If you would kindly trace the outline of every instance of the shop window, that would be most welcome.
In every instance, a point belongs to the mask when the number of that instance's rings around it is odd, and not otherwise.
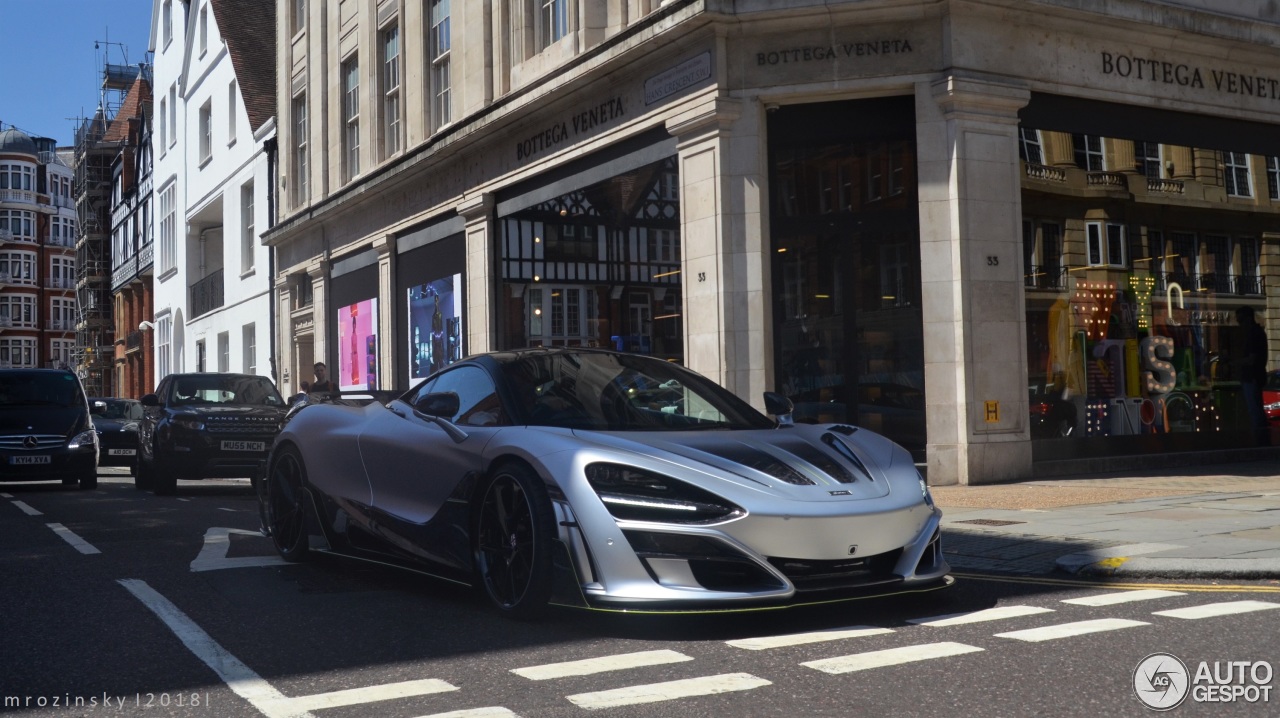
[[[1019,136],[1020,140],[1019,144],[1020,158],[1024,161],[1031,164],[1043,164],[1043,158],[1041,136],[1039,129],[1020,127]]]
[[[1102,138],[1095,135],[1072,134],[1075,163],[1079,168],[1096,172],[1106,170]]]
[[[655,317],[654,307],[679,307],[681,292],[678,177],[673,157],[500,218],[504,292],[502,349],[524,346],[601,346],[648,353],[679,361],[683,359],[682,318],[678,310],[663,311],[661,319]]]
[[[1252,197],[1249,163],[1249,154],[1225,151],[1223,153],[1224,180],[1227,195],[1237,197]]]
[[[1126,229],[1123,225],[1116,223],[1088,222],[1086,226],[1087,248],[1087,258],[1089,266],[1100,266],[1127,267],[1127,252]]]

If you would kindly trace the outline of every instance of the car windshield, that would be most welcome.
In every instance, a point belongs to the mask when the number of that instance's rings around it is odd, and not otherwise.
[[[754,429],[774,427],[771,420],[723,388],[675,364],[643,356],[599,352],[566,353],[521,354],[501,364],[508,386],[529,425],[613,431],[641,430]]]
[[[92,402],[101,402],[105,405],[105,409],[95,415],[101,419],[116,420],[135,420],[143,418],[144,413],[141,405],[138,401],[109,398],[107,399],[93,399]]]
[[[30,372],[17,371],[0,373],[0,408],[8,408],[42,406],[69,407],[83,404],[85,400],[79,384],[74,375],[61,372]]]
[[[170,403],[177,406],[219,404],[283,406],[284,402],[274,386],[267,378],[238,375],[205,374],[178,377],[174,382]]]

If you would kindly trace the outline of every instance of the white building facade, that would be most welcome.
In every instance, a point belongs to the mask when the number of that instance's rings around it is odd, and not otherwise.
[[[152,34],[155,86],[153,146],[155,280],[154,311],[155,381],[178,371],[240,372],[270,376],[270,253],[258,240],[269,221],[270,163],[268,150],[274,138],[274,121],[251,122],[237,75],[231,46],[216,20],[224,10],[216,0],[154,0]]]

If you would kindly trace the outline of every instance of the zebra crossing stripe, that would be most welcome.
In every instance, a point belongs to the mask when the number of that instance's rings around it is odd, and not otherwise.
[[[634,686],[609,690],[571,695],[566,697],[569,701],[584,709],[593,710],[654,702],[748,690],[771,685],[770,681],[745,673],[735,673]]]
[[[995,634],[995,637],[1007,638],[1031,642],[1039,642],[1145,625],[1151,625],[1145,622],[1126,619],[1096,619]]]
[[[467,709],[427,715],[419,718],[519,718],[517,714],[504,707],[482,707],[484,708]]]
[[[531,680],[545,680],[573,676],[581,676],[640,667],[691,661],[692,657],[670,650],[655,650],[550,664],[513,669],[511,672]]]
[[[1253,600],[1234,601],[1206,604],[1187,608],[1159,611],[1152,613],[1156,615],[1185,619],[1199,619],[1280,608],[1280,604]]]
[[[908,619],[907,623],[936,627],[942,627],[1014,618],[1024,616],[1053,612],[1053,609],[1033,606],[1008,606],[981,610],[973,612],[954,614],[918,619]]]
[[[1146,589],[1144,590],[1135,590],[1112,592],[1092,596],[1062,600],[1061,603],[1076,605],[1096,607],[1115,605],[1117,604],[1187,595],[1183,592],[1157,589]]]
[[[731,640],[725,642],[729,646],[747,650],[762,650],[774,648],[792,646],[893,633],[893,629],[865,626],[851,628],[783,635]]]
[[[840,674],[871,669],[983,651],[980,647],[952,642],[941,642],[874,651],[806,662],[801,665],[831,674]]]

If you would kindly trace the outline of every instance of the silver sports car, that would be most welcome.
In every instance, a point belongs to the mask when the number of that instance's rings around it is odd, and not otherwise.
[[[672,363],[640,355],[581,349],[531,349],[473,356],[448,367],[397,398],[368,402],[342,396],[296,407],[272,448],[265,478],[258,483],[264,528],[285,560],[298,561],[317,549],[411,569],[480,588],[501,613],[526,617],[549,605],[631,610],[715,610],[802,603],[943,587],[950,582],[940,543],[940,513],[908,452],[880,435],[851,425],[792,425],[787,398],[765,394],[772,420],[708,379]]]

